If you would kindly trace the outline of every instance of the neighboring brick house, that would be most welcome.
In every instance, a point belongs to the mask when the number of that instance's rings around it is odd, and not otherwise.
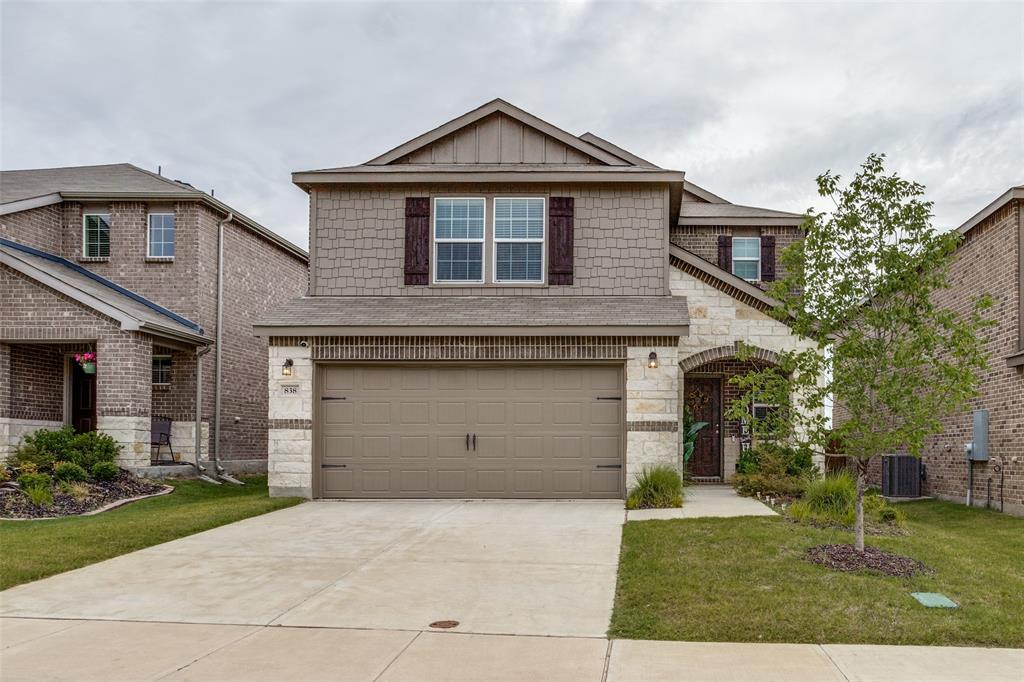
[[[980,506],[991,505],[1017,515],[1024,515],[1024,306],[1024,185],[1008,190],[958,228],[963,236],[949,270],[949,287],[935,293],[933,299],[937,306],[966,315],[975,299],[984,294],[990,295],[996,304],[985,314],[997,323],[981,332],[989,367],[981,374],[978,394],[968,409],[944,419],[941,433],[927,440],[921,457],[926,471],[921,493],[949,500],[965,502],[968,483],[968,466],[963,447],[973,439],[972,411],[982,409],[989,411],[989,461],[973,463],[972,502]],[[876,485],[881,485],[881,461],[875,460],[869,471],[869,480]],[[845,417],[842,406],[836,405],[833,419],[840,423]]]
[[[123,443],[121,464],[135,468],[151,464],[150,425],[154,417],[172,418],[173,451],[191,462],[195,453],[197,352],[202,353],[201,436],[207,449],[219,441],[218,457],[233,460],[265,459],[267,450],[266,341],[252,335],[253,319],[306,290],[308,257],[304,251],[205,193],[128,164],[0,172],[0,460],[31,430],[70,424],[81,430],[100,429]],[[218,272],[218,233],[223,224],[223,333],[217,346]],[[80,351],[97,352],[96,374],[85,374],[71,356]],[[216,363],[221,360],[220,437],[208,435],[217,408]],[[166,446],[159,456],[169,458]]]
[[[686,181],[683,173],[661,168],[590,133],[576,137],[501,100],[494,100],[359,166],[300,172],[292,180],[310,195],[310,293],[264,316],[255,329],[270,340],[270,492],[318,497],[623,497],[644,464],[680,465],[679,423],[684,404],[713,425],[703,431],[690,467],[697,477],[720,481],[732,475],[743,436],[738,425],[722,423],[731,377],[757,363],[772,363],[778,351],[802,346],[786,326],[766,314],[775,303],[762,289],[776,274],[776,249],[799,235],[800,215],[734,205]],[[757,359],[741,364],[735,357],[738,343],[754,346]]]

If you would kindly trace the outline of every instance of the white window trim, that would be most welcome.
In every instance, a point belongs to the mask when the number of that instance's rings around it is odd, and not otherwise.
[[[166,359],[170,361],[173,366],[173,361],[171,355],[152,355],[152,360],[162,359]],[[157,386],[168,386],[172,383],[169,378],[167,382],[152,382],[152,385]],[[151,369],[151,376],[152,374],[152,367]]]
[[[89,256],[87,253],[87,218],[93,216],[102,216],[106,217],[109,228],[112,230],[111,219],[111,214],[94,212],[95,213],[83,213],[82,218],[82,247],[81,252],[83,258],[109,258],[109,233],[108,236],[108,256]]]
[[[546,284],[546,254],[547,218],[547,198],[540,196],[494,196],[492,200],[492,209],[491,213],[493,232],[491,255],[493,266],[491,283],[500,285],[513,285],[517,284],[540,285]],[[498,238],[496,227],[496,207],[498,199],[521,199],[525,200],[538,199],[542,202],[542,213],[543,229],[541,238]],[[541,243],[541,276],[539,280],[497,280],[497,247],[499,243]]]
[[[732,274],[735,274],[735,264],[737,261],[744,262],[757,262],[757,275],[756,279],[742,278],[752,282],[761,281],[762,272],[761,253],[761,237],[733,237],[732,262],[730,266],[732,269]],[[757,257],[737,257],[735,254],[735,242],[739,240],[757,241]]]
[[[173,217],[177,216],[174,212],[162,211],[147,213],[146,230],[146,259],[173,260],[175,256],[157,256],[152,254],[151,247],[151,218],[154,216],[169,216]],[[175,235],[174,243],[176,252],[176,218],[175,221],[174,231]]]
[[[487,256],[486,243],[488,231],[487,226],[487,198],[478,196],[459,197],[453,196],[433,197],[429,229],[430,229],[432,263],[431,268],[431,279],[433,284],[457,286],[471,284],[483,284],[487,282]],[[481,238],[437,238],[436,231],[437,203],[440,200],[450,201],[455,200],[461,200],[484,201],[484,223]],[[477,280],[439,280],[437,276],[438,252],[437,245],[443,243],[478,243],[482,244],[481,253],[481,278]]]

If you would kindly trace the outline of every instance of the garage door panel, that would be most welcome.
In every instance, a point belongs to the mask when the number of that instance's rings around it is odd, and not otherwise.
[[[321,494],[326,497],[518,497],[553,498],[622,497],[623,426],[622,401],[596,399],[621,397],[622,366],[407,365],[339,366],[322,366],[322,395],[346,400],[321,400],[318,427]],[[471,438],[467,450],[466,434],[476,434],[475,449]]]
[[[437,416],[436,418],[437,424],[448,425],[459,424],[463,425],[467,424],[467,405],[463,402],[438,402],[436,408]]]

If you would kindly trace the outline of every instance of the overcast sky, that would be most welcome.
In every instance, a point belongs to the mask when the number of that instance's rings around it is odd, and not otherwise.
[[[815,194],[814,177],[828,168],[848,175],[870,151],[887,152],[891,168],[928,186],[940,228],[957,225],[1012,185],[1024,183],[1024,3],[981,4],[588,4],[132,3],[3,3],[2,8],[0,164],[5,169],[129,162],[188,181],[303,246],[307,243],[307,196],[289,182],[291,171],[357,164],[498,96],[572,133],[594,132],[737,203],[797,211],[824,204]]]

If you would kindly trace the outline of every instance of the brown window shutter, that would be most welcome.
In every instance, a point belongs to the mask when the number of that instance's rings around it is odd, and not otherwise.
[[[718,235],[718,263],[719,267],[728,272],[732,273],[732,237],[729,235]]]
[[[761,250],[760,254],[761,262],[761,280],[765,282],[770,282],[775,281],[776,275],[776,257],[775,236],[761,236]]]
[[[571,285],[573,281],[574,233],[574,197],[551,197],[549,201],[548,249],[548,284],[553,285]]]
[[[430,199],[426,197],[407,197],[405,208],[405,250],[404,283],[408,285],[429,285],[430,237]]]

